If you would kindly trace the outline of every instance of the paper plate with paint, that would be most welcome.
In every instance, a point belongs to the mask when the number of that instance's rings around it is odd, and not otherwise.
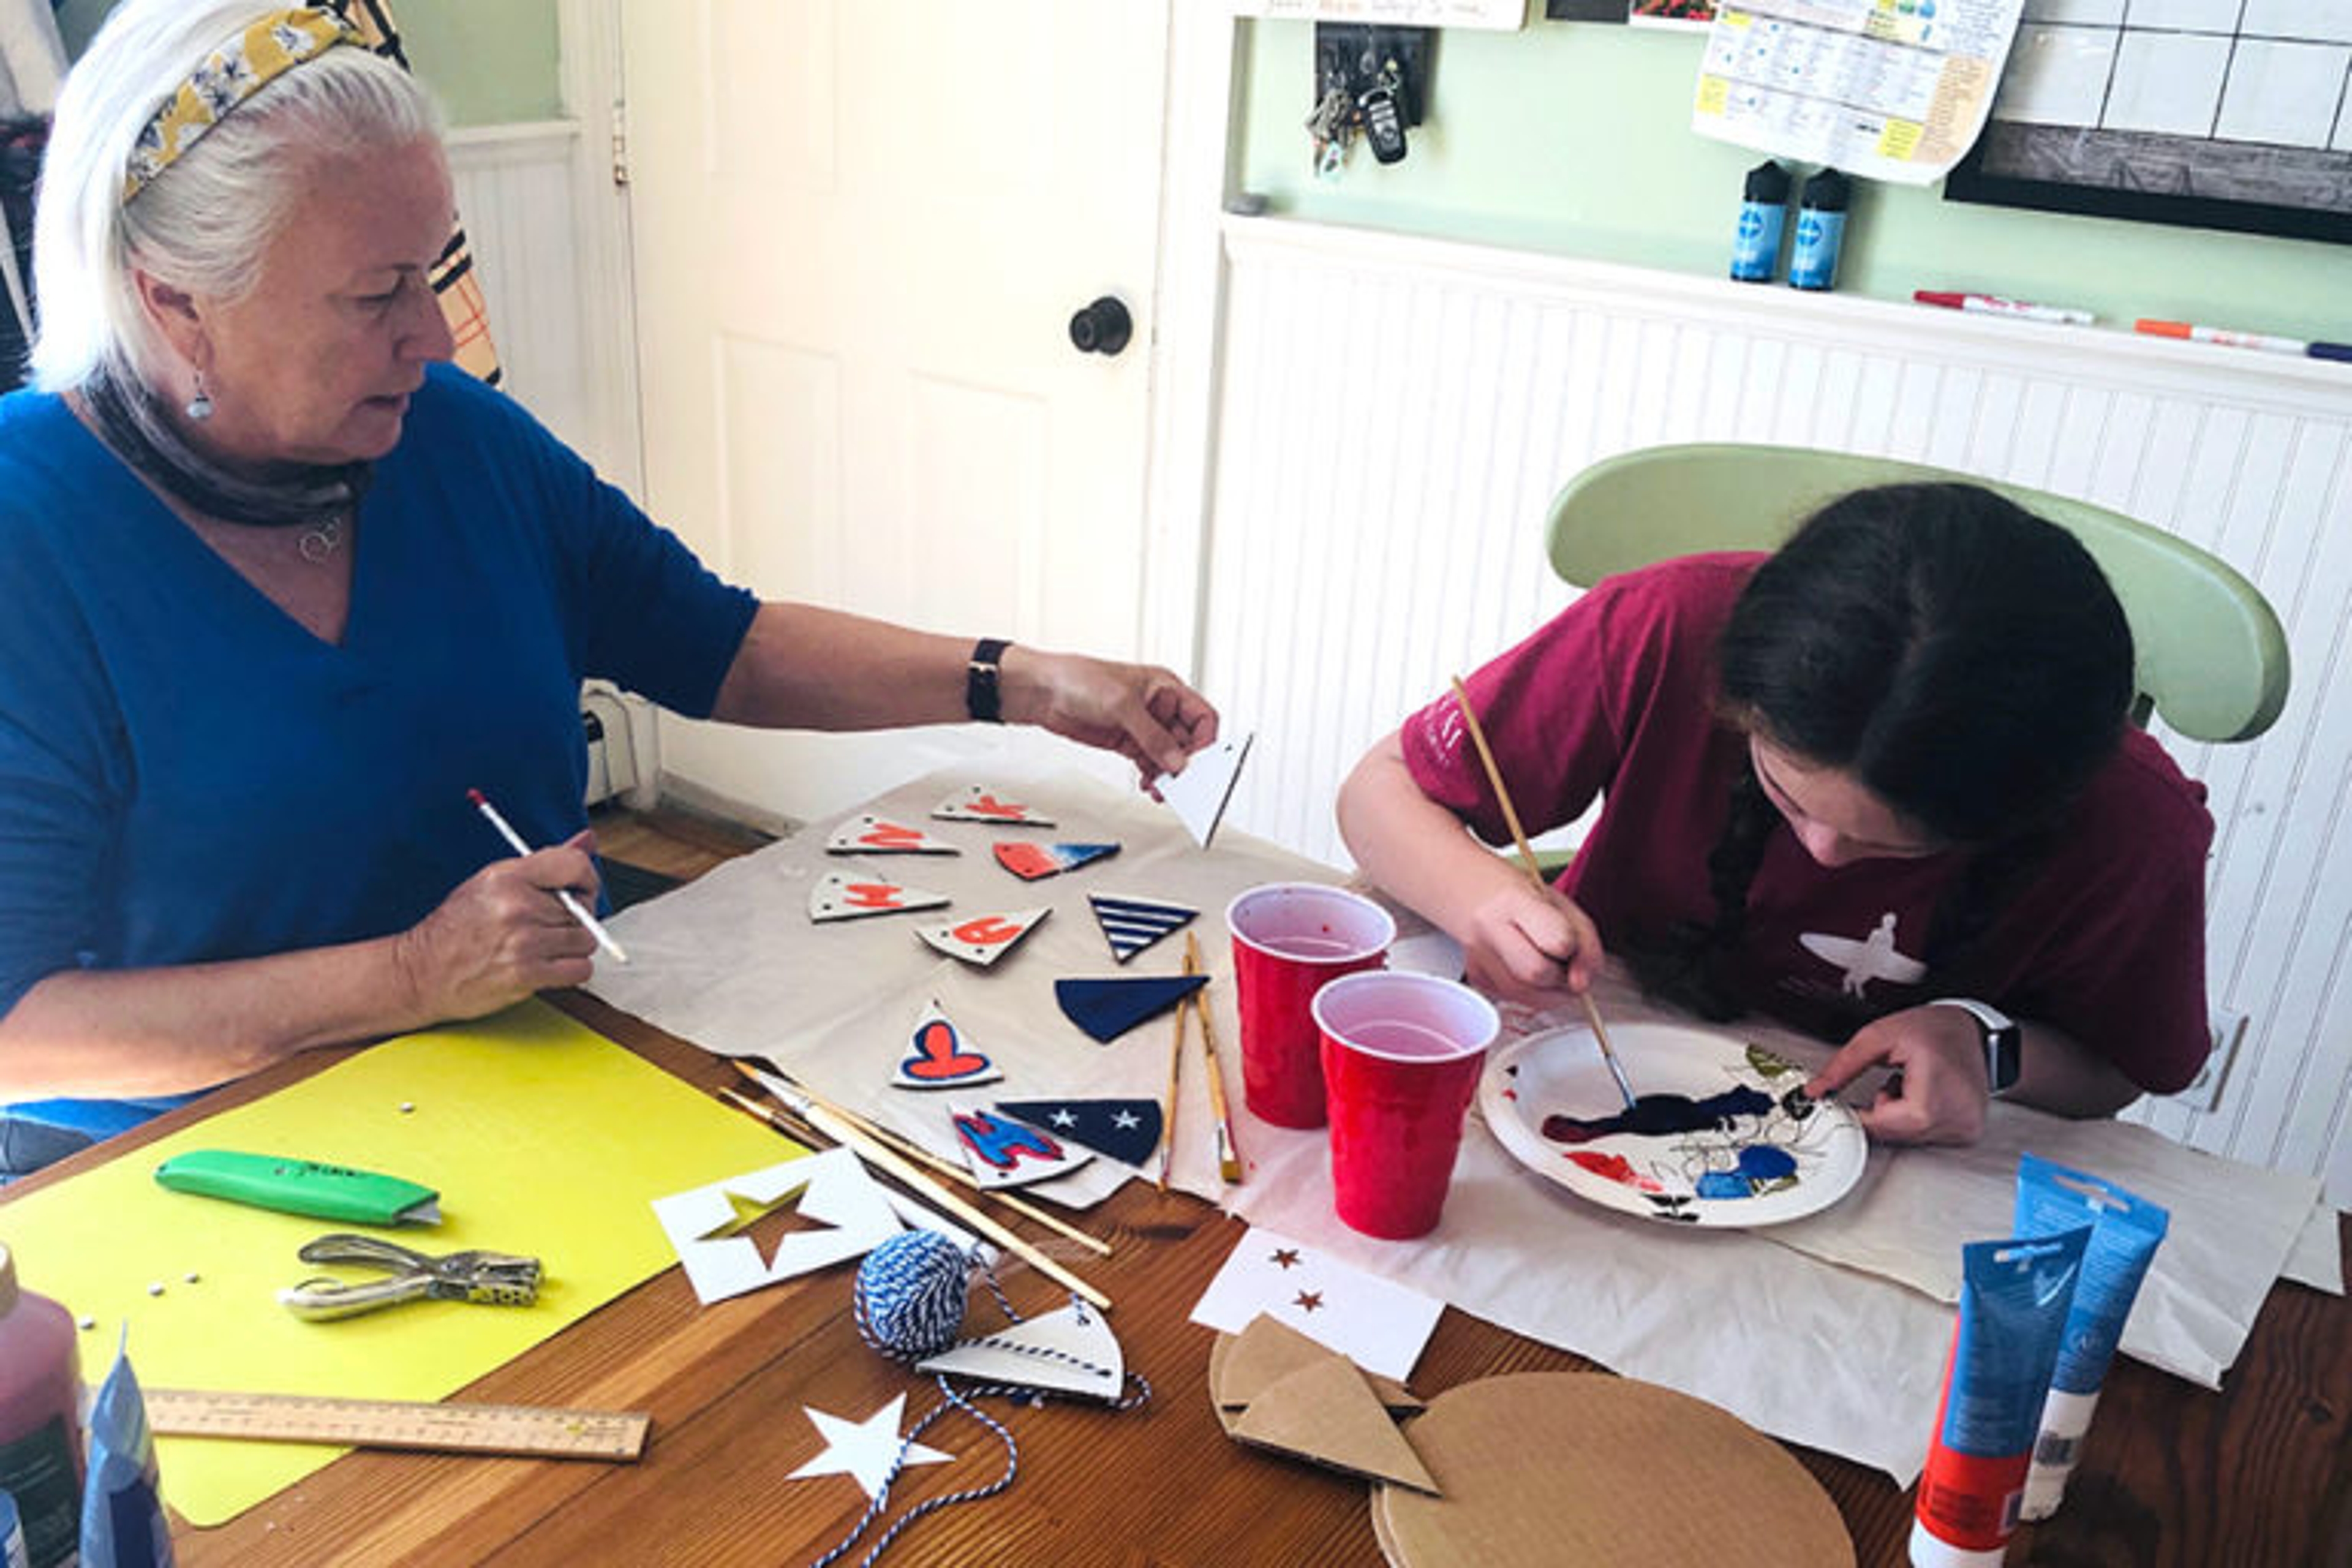
[[[1580,1195],[1612,1209],[1673,1223],[1727,1227],[1759,1226],[1792,1220],[1830,1206],[1853,1186],[1865,1166],[1866,1137],[1848,1109],[1803,1098],[1807,1068],[1733,1037],[1673,1025],[1627,1023],[1609,1031],[1639,1100],[1629,1112],[1588,1029],[1574,1026],[1537,1034],[1491,1055],[1481,1086],[1481,1111],[1501,1144],[1525,1164]]]

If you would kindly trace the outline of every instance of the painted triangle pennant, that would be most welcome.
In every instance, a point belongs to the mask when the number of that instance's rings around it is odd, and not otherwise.
[[[1092,1151],[1069,1145],[1039,1130],[975,1105],[952,1106],[951,1118],[967,1166],[984,1190],[1024,1185],[1063,1175],[1091,1160]]]
[[[1005,800],[982,786],[973,786],[943,803],[931,813],[934,818],[1044,826],[1055,826],[1054,819],[1020,802]]]
[[[1192,756],[1180,774],[1161,774],[1152,783],[1161,800],[1174,810],[1198,845],[1207,848],[1224,813],[1254,736],[1245,734],[1237,741],[1221,740]]]
[[[1120,847],[1116,843],[1058,843],[1043,845],[1026,841],[999,841],[992,847],[996,859],[1007,869],[1025,880],[1038,880],[1117,854]]]
[[[895,1087],[919,1089],[968,1087],[995,1081],[1003,1076],[991,1058],[970,1042],[933,1000],[917,1024],[908,1041],[908,1054],[898,1061],[893,1081]]]
[[[1205,975],[1065,979],[1055,981],[1055,998],[1067,1017],[1097,1041],[1108,1043],[1130,1028],[1173,1007],[1206,984]]]
[[[835,854],[879,854],[900,853],[956,855],[962,852],[958,847],[933,837],[919,828],[898,824],[869,814],[852,818],[840,826],[826,843],[827,852]]]
[[[1056,1137],[1066,1138],[1115,1160],[1140,1166],[1159,1144],[1162,1123],[1161,1107],[1150,1099],[1108,1099],[998,1101],[994,1110]]]
[[[1199,910],[1180,905],[1137,899],[1089,895],[1089,901],[1116,962],[1123,963],[1144,949],[1197,918]]]
[[[1049,906],[1023,910],[980,915],[958,922],[919,929],[918,933],[924,942],[939,951],[978,966],[992,965],[1052,912]]]
[[[1119,1398],[1124,1385],[1123,1351],[1103,1315],[1083,1301],[1074,1301],[1070,1306],[1025,1320],[983,1336],[961,1342],[918,1363],[916,1370],[954,1373],[990,1382],[1079,1394],[1108,1401]]]
[[[820,923],[944,907],[951,901],[946,894],[914,889],[874,878],[835,872],[827,875],[812,886],[807,906],[812,920]]]

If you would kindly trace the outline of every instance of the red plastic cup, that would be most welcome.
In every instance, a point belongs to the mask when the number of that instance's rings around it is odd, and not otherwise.
[[[1335,981],[1318,994],[1311,1006],[1318,1024],[1328,1096],[1335,1207],[1341,1221],[1360,1233],[1386,1239],[1412,1239],[1433,1231],[1441,1218],[1468,1107],[1482,1072],[1485,1054],[1499,1030],[1499,1015],[1483,995],[1461,983],[1422,973],[1365,973]]]
[[[1337,977],[1382,965],[1397,928],[1389,913],[1371,900],[1321,883],[1276,883],[1245,889],[1225,910],[1235,970],[1245,1104],[1255,1117],[1276,1126],[1297,1129],[1319,1128],[1327,1118],[1318,1027],[1309,1007],[1315,994]]]

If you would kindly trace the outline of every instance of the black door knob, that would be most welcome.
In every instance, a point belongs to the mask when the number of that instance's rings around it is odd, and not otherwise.
[[[1132,319],[1126,306],[1116,297],[1105,295],[1076,312],[1069,321],[1070,341],[1079,351],[1116,356],[1127,346],[1132,335]]]

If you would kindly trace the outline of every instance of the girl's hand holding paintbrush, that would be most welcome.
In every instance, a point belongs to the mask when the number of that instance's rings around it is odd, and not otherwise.
[[[1485,896],[1471,906],[1459,929],[1446,928],[1464,946],[1466,980],[1489,994],[1538,1007],[1557,1005],[1565,994],[1584,994],[1605,965],[1605,952],[1593,921],[1562,891],[1515,873],[1482,890]],[[1492,855],[1487,857],[1507,871],[1509,864]]]
[[[1339,797],[1339,826],[1361,869],[1372,881],[1459,942],[1465,952],[1465,979],[1492,996],[1538,1007],[1557,1006],[1566,996],[1583,993],[1602,971],[1607,954],[1591,918],[1557,888],[1542,885],[1518,860],[1496,854],[1470,836],[1454,812],[1423,795],[1406,769],[1398,735],[1391,733],[1359,763]]]

